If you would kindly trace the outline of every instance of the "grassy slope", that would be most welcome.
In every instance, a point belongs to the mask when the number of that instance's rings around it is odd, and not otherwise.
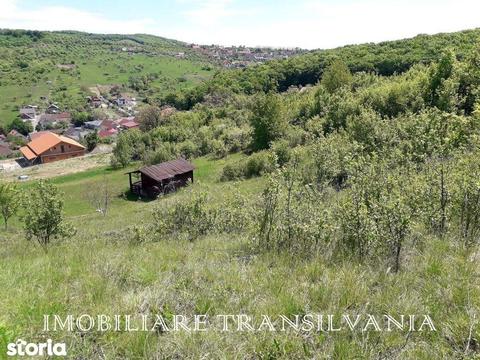
[[[103,168],[53,179],[65,194],[67,216],[78,226],[78,235],[52,247],[47,254],[24,239],[17,221],[7,234],[2,233],[0,280],[4,296],[0,297],[0,334],[5,333],[7,341],[20,337],[32,340],[44,338],[64,339],[69,346],[69,354],[91,359],[196,358],[306,358],[331,356],[344,359],[394,357],[416,359],[449,358],[453,356],[451,349],[456,347],[461,354],[466,345],[460,341],[467,336],[470,323],[466,312],[479,301],[468,297],[480,285],[472,282],[479,269],[461,250],[440,242],[427,240],[423,252],[407,255],[405,270],[399,275],[390,275],[365,265],[356,265],[350,262],[327,263],[323,260],[297,261],[287,256],[272,255],[245,256],[246,238],[235,236],[210,236],[191,242],[175,239],[168,241],[135,245],[125,238],[122,231],[128,226],[142,221],[149,221],[152,209],[159,203],[167,204],[172,199],[188,196],[188,188],[157,202],[127,201],[120,196],[129,186],[123,170],[110,170]],[[440,332],[432,333],[356,333],[345,332],[324,334],[218,332],[188,334],[184,333],[135,333],[79,334],[45,333],[41,331],[43,314],[154,314],[160,312],[164,314],[251,314],[255,316],[317,312],[337,314],[343,312],[380,314],[387,313],[429,313],[434,319]],[[205,189],[218,200],[232,189],[232,184],[219,183],[217,179],[222,166],[227,162],[236,161],[239,155],[222,160],[196,159],[196,181],[193,187]],[[105,173],[116,195],[106,219],[96,213],[87,204],[82,195],[86,186],[102,179]],[[254,179],[234,184],[240,191],[252,195],[259,194],[264,184],[262,179]]]
[[[207,62],[191,52],[182,43],[145,35],[135,35],[142,43],[137,43],[126,40],[120,36],[116,37],[112,35],[106,40],[97,35],[78,33],[45,33],[44,37],[37,41],[24,43],[17,39],[11,43],[2,45],[0,34],[0,51],[5,62],[0,69],[0,125],[8,123],[18,115],[17,107],[28,103],[43,104],[39,97],[43,96],[61,103],[64,99],[69,105],[72,99],[83,102],[82,87],[112,84],[126,84],[130,76],[142,76],[153,73],[160,75],[148,86],[151,93],[160,94],[191,86],[211,76],[212,72],[202,69]],[[68,64],[75,60],[76,69],[63,71],[56,66],[59,64]],[[131,55],[120,50],[123,47],[133,47],[143,51]],[[173,56],[179,52],[186,52],[186,59],[178,59]],[[22,70],[17,64],[21,60],[30,65]],[[182,77],[186,81],[177,81]],[[60,91],[63,86],[67,90]]]

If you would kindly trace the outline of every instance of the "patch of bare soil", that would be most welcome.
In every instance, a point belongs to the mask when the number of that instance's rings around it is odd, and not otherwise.
[[[21,168],[17,167],[13,168],[8,171],[0,171],[0,179],[3,180],[18,181],[19,176],[25,175],[28,176],[28,180],[35,179],[42,179],[55,177],[80,172],[94,168],[108,165],[110,162],[110,156],[111,146],[109,149],[101,148],[95,153],[88,154],[82,157],[75,158],[44,164]]]

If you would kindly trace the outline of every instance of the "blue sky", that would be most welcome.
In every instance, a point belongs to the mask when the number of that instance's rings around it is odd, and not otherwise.
[[[0,0],[0,28],[17,28],[47,30],[76,30],[101,33],[147,33],[185,41],[206,44],[294,47],[312,48],[330,48],[348,44],[399,39],[423,33],[431,34],[480,27],[480,2],[476,0],[339,0],[257,0],[162,0],[113,1],[85,0],[81,1],[63,0]]]

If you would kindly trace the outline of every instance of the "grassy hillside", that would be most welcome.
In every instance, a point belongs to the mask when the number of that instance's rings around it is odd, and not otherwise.
[[[142,99],[151,95],[167,93],[178,89],[187,88],[211,76],[210,65],[180,42],[147,35],[100,35],[75,32],[34,32],[2,30],[0,34],[0,125],[8,123],[17,115],[19,106],[32,103],[42,105],[49,101],[56,102],[70,109],[83,108],[85,96],[90,94],[89,88],[96,85],[121,85],[124,91]],[[182,58],[175,57],[180,53],[185,53]]]
[[[67,342],[69,357],[94,359],[215,358],[248,358],[279,359],[331,357],[346,359],[396,358],[411,359],[452,358],[463,351],[470,324],[469,313],[477,304],[478,284],[472,280],[478,273],[478,268],[466,252],[457,246],[433,239],[425,239],[422,250],[409,253],[407,257],[409,265],[399,276],[379,270],[373,266],[344,260],[328,261],[321,255],[302,260],[285,254],[250,252],[251,238],[241,233],[206,235],[191,242],[180,235],[166,238],[159,234],[141,242],[132,235],[132,225],[153,222],[152,214],[160,208],[169,208],[182,201],[188,202],[194,192],[205,191],[213,204],[222,206],[238,192],[256,202],[265,184],[263,179],[255,179],[233,184],[218,182],[221,170],[225,165],[239,161],[239,155],[217,161],[202,158],[195,161],[197,180],[193,187],[154,202],[128,201],[121,196],[128,186],[124,170],[100,169],[53,179],[54,183],[65,193],[67,219],[77,226],[78,232],[74,237],[55,244],[45,253],[33,243],[24,240],[18,222],[2,236],[0,278],[5,296],[0,299],[0,332],[2,341],[8,342],[18,338],[26,338],[32,341],[50,338]],[[250,314],[258,319],[265,314],[274,317],[281,313],[289,316],[314,312],[329,314],[353,313],[431,314],[440,332],[333,332],[259,331],[227,332],[214,331],[192,333],[182,332],[121,332],[117,333],[43,332],[42,314],[134,314],[161,315],[168,319],[174,314],[206,314],[210,317],[220,314]],[[95,212],[82,197],[85,189],[101,182],[105,173],[116,196],[106,217]]]

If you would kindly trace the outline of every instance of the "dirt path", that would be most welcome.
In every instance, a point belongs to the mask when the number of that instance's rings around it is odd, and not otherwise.
[[[46,164],[31,166],[32,167],[20,168],[19,166],[8,168],[8,170],[0,171],[0,180],[17,181],[20,175],[24,175],[28,176],[28,180],[34,179],[38,179],[55,177],[79,172],[98,167],[104,166],[110,164],[111,150],[111,146],[95,149],[97,153],[90,154],[82,157],[69,159]]]

